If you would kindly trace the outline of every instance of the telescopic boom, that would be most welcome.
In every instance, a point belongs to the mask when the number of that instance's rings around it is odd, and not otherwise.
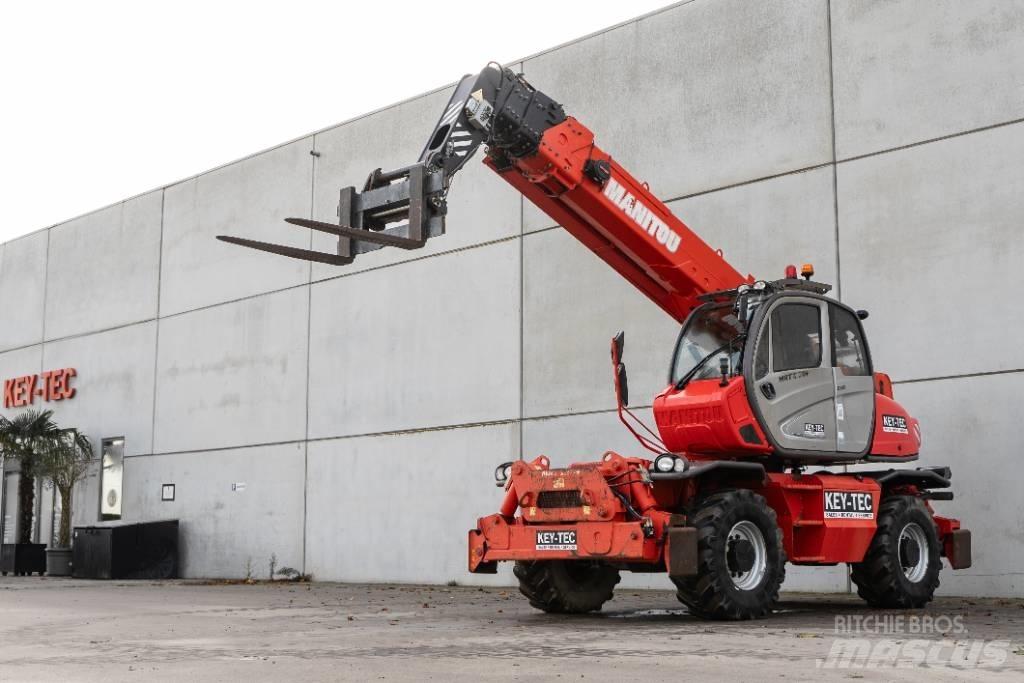
[[[446,196],[453,178],[481,145],[487,146],[484,163],[679,322],[700,303],[697,297],[750,282],[678,218],[650,190],[595,144],[593,133],[574,118],[565,114],[561,105],[506,68],[489,65],[478,75],[462,77],[415,164],[389,172],[372,171],[361,193],[348,186],[340,191],[337,223],[289,217],[289,223],[337,236],[336,253],[319,252],[229,236],[218,236],[224,241],[294,258],[336,265],[350,264],[358,254],[388,246],[414,250],[445,231]]]

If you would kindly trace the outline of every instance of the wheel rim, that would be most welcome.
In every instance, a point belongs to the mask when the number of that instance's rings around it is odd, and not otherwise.
[[[728,533],[726,547],[726,564],[729,570],[731,579],[735,587],[741,590],[750,590],[758,586],[763,578],[767,568],[767,547],[763,536],[758,526],[751,521],[746,520],[736,523]],[[737,565],[736,559],[737,551],[741,547],[745,556],[743,565]]]
[[[922,580],[928,569],[929,562],[928,551],[928,539],[920,525],[912,522],[906,525],[900,532],[898,546],[899,558],[905,577],[912,583],[916,583]]]

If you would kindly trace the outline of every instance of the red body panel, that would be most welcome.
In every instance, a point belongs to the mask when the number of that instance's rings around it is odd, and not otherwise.
[[[727,262],[720,251],[713,250],[669,210],[652,192],[595,145],[593,133],[571,116],[564,121],[546,131],[536,154],[515,161],[513,166],[499,170],[491,157],[485,162],[528,199],[546,213],[679,322],[698,304],[697,297],[710,291],[733,288],[753,279],[744,277]],[[590,160],[608,162],[612,175],[604,186],[585,180],[584,166]]]
[[[505,560],[598,559],[621,564],[639,563],[654,565],[653,569],[666,570],[665,553],[668,527],[685,522],[685,517],[665,511],[683,508],[695,492],[693,480],[645,480],[640,468],[649,469],[652,462],[608,452],[601,461],[551,470],[543,456],[530,463],[517,462],[508,486],[509,499],[528,503],[516,517],[516,507],[478,520],[477,527],[469,532],[469,571],[479,571],[482,564]],[[882,488],[874,479],[841,474],[803,474],[769,472],[762,481],[744,485],[763,496],[776,513],[788,561],[799,564],[831,564],[861,561],[874,535]],[[537,531],[576,531],[575,549],[538,549]],[[557,491],[563,496],[579,494],[576,505],[561,503],[553,509],[529,504],[541,501],[541,493]],[[941,542],[949,546],[951,533],[960,527],[957,520],[936,517]],[[826,496],[837,496],[849,502],[855,495],[858,504],[838,512],[836,503],[826,506]],[[639,521],[612,492],[614,487],[647,522]],[[735,487],[736,482],[724,482],[722,486]]]
[[[694,380],[681,391],[676,391],[671,386],[654,399],[653,411],[660,436],[670,451],[685,454],[696,459],[719,456],[724,453],[735,455],[766,455],[772,450],[750,407],[743,377],[732,377],[726,387],[720,387],[720,380]],[[753,429],[759,443],[751,443],[744,439],[740,431],[745,425]]]
[[[860,479],[847,475],[820,474],[796,476],[792,474],[770,473],[764,486],[759,489],[776,513],[779,526],[783,533],[784,547],[789,561],[799,564],[832,564],[840,562],[857,562],[863,558],[876,529],[875,517],[877,513],[881,492],[879,484],[871,479]],[[826,518],[824,501],[826,492],[870,492],[872,507],[869,518]]]
[[[731,377],[726,387],[720,386],[720,380],[697,380],[690,382],[681,392],[669,387],[654,399],[653,410],[659,433],[669,451],[685,454],[692,459],[743,458],[769,455],[772,449],[750,406],[743,377]],[[891,397],[891,395],[875,394],[875,422],[869,455],[912,460],[918,455],[921,443],[919,422]],[[753,430],[759,443],[752,443],[739,431],[746,426]]]
[[[873,437],[870,451],[871,455],[891,457],[906,457],[910,461],[918,455],[921,443],[921,434],[918,420],[910,416],[904,408],[889,396],[875,393],[875,419]]]

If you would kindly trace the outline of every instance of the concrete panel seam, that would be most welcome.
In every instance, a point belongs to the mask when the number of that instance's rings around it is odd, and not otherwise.
[[[46,235],[46,244],[44,262],[43,302],[42,307],[41,334],[40,338],[43,345],[43,351],[41,354],[41,364],[45,355],[46,331],[46,315],[48,291],[50,248],[52,230],[48,229]],[[40,372],[45,371],[41,365]]]
[[[1024,123],[1024,117],[975,128],[969,129],[946,135],[927,139],[894,147],[837,160],[837,164],[842,164],[905,150],[947,140],[1014,125]]]
[[[838,185],[838,168],[835,162],[837,154],[834,79],[833,34],[832,27],[831,8],[832,0],[826,0],[827,41],[828,49],[829,81],[830,122],[832,156],[832,176],[833,210],[835,249],[835,287],[836,299],[841,301],[841,266]],[[846,565],[845,569],[846,593],[853,593],[853,585],[850,567]],[[847,465],[842,465],[842,471],[847,474],[849,470]]]
[[[549,414],[534,416],[524,417],[522,421],[539,421],[581,416],[597,415],[604,414],[617,414],[617,408],[609,409],[598,409],[583,411]],[[641,405],[629,405],[630,410],[644,410],[653,408],[653,404],[645,404]]]
[[[519,316],[519,442],[519,459],[523,460],[523,420],[525,416],[525,303],[525,282],[526,278],[525,251],[525,242],[523,235],[525,225],[524,220],[524,197],[520,195],[520,227],[519,250],[520,264],[519,303],[520,307]]]
[[[153,386],[151,432],[151,451],[155,449],[155,441],[157,414],[157,390],[158,384],[160,317],[163,245],[164,229],[164,218],[166,190],[161,190],[160,230],[157,272],[156,323],[154,346],[153,371]]]
[[[52,344],[106,333],[153,322],[158,318],[147,318],[140,320],[131,322],[100,329],[68,335],[61,337],[46,340],[45,344]],[[35,343],[11,348],[0,351],[0,355],[6,353],[28,349],[37,346],[42,346],[44,342]]]
[[[517,423],[518,419],[506,419],[480,422],[453,424],[409,429],[312,438],[307,440],[297,439],[281,441],[246,443],[237,445],[146,453],[139,453],[123,457],[149,457],[182,455],[200,453],[211,453],[244,449],[276,446],[293,445],[388,436],[398,436],[425,433],[507,425]]]
[[[353,277],[362,274],[399,266],[441,256],[459,253],[475,249],[499,244],[518,239],[520,235],[512,235],[505,237],[486,241],[434,253],[363,269],[348,273],[342,273],[338,275],[321,278],[313,281],[313,284],[328,282],[348,277]]]
[[[502,243],[517,239],[519,235],[511,236],[487,241],[413,258],[356,271],[323,278],[310,282],[306,282],[266,291],[225,301],[204,305],[162,316],[164,320],[214,308],[242,302],[293,290],[304,287],[348,277],[352,277],[379,270],[396,267],[423,260],[458,253]],[[149,322],[153,319],[148,319],[120,326],[120,327]],[[88,332],[73,336],[83,336],[97,332]]]
[[[126,457],[147,457],[219,452],[251,448],[315,443],[376,437],[409,435],[414,434],[507,425],[512,425],[519,422],[532,422],[571,417],[604,414],[615,414],[617,409],[600,409],[595,410],[527,417],[520,419],[514,418],[395,430],[359,433],[353,434],[280,441],[246,443],[237,445],[135,454]],[[652,404],[630,406],[635,410],[643,410],[653,408]]]
[[[40,347],[40,352],[43,353],[44,342],[38,342],[38,343],[7,349],[0,351],[0,357],[12,353],[29,350],[35,347]]]
[[[894,380],[892,385],[899,385],[948,380],[963,379],[1020,373],[1024,372],[1024,367],[1004,370],[986,371],[960,374],[901,380]]]
[[[312,289],[313,269],[311,261],[308,268],[307,294],[307,324],[306,347],[305,400],[305,419],[303,453],[303,509],[302,532],[302,572],[306,574],[307,558],[308,504],[309,484],[308,473],[310,406],[311,338],[312,316]],[[317,136],[313,135],[312,143],[311,164],[309,218],[313,218],[315,207],[317,164],[318,157],[316,153]],[[309,248],[313,249],[313,234],[310,230],[309,241]]]
[[[830,126],[832,159],[832,179],[834,222],[835,256],[835,291],[837,300],[842,301],[841,284],[841,266],[838,185],[838,171],[835,163],[837,155],[835,103],[834,84],[834,68],[832,22],[831,17],[831,0],[826,0],[826,15],[829,79]],[[848,575],[848,591],[852,589]]]

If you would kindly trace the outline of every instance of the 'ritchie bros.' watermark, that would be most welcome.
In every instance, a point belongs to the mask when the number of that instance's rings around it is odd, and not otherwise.
[[[906,636],[907,635],[961,635],[967,633],[962,615],[873,614],[836,615],[834,628],[835,634],[869,634],[876,635],[889,634]]]
[[[857,614],[836,616],[834,631],[838,637],[834,640],[827,656],[817,661],[817,669],[860,669],[924,667],[951,667],[963,669],[998,668],[1006,662],[1011,646],[1009,641],[992,641],[968,638],[962,615]]]

